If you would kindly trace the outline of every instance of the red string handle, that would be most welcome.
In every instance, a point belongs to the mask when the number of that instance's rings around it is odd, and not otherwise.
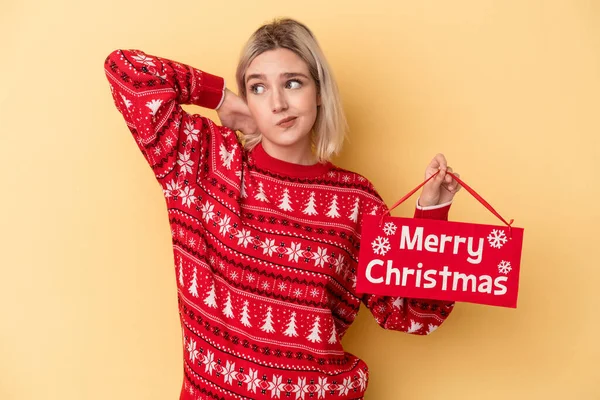
[[[474,197],[485,207],[505,224],[509,227],[509,238],[512,238],[512,223],[515,221],[512,219],[508,222],[484,199],[473,189],[470,187],[454,174],[450,172],[446,173],[451,176]],[[388,208],[381,218],[380,225],[384,217],[388,214],[394,209],[401,204],[429,181],[439,174],[439,169],[438,171],[414,189],[404,196],[390,208]]]

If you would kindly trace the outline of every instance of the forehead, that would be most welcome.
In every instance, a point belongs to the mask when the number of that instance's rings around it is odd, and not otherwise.
[[[305,61],[292,51],[288,49],[280,48],[268,51],[267,51],[259,55],[251,62],[246,71],[246,76],[253,74],[263,74],[268,76],[278,77],[281,73],[292,72],[301,72],[308,75],[308,66]]]

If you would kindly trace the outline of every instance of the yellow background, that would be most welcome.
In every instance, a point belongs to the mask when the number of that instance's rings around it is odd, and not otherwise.
[[[381,330],[365,309],[344,340],[347,350],[365,358],[372,370],[367,399],[600,399],[600,378],[598,231],[599,221],[600,1],[482,1],[233,1],[16,1],[2,2],[0,18],[1,56],[0,158],[2,165],[0,315],[0,399],[177,399],[182,379],[182,349],[166,208],[159,187],[112,102],[103,67],[104,58],[115,48],[137,48],[224,76],[233,88],[236,62],[243,43],[260,24],[276,16],[291,16],[304,22],[316,33],[337,77],[352,131],[339,165],[363,173],[372,180],[389,205],[419,183],[426,165],[437,152],[444,152],[453,167],[501,213],[525,229],[519,304],[516,310],[461,303],[440,330],[426,338]],[[463,189],[453,205],[451,220],[501,224]],[[410,215],[416,196],[393,214]],[[216,119],[214,111],[190,108]]]

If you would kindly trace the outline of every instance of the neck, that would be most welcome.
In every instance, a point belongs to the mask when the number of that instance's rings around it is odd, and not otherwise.
[[[301,143],[291,146],[277,146],[263,138],[262,145],[267,154],[272,157],[290,163],[302,165],[312,165],[318,162],[312,151],[310,142]]]

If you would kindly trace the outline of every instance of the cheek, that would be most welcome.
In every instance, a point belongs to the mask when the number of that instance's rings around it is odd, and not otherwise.
[[[270,122],[270,114],[268,109],[265,109],[264,105],[262,105],[256,102],[248,102],[248,106],[251,114],[258,126],[260,130],[264,130],[265,126],[268,126]]]

